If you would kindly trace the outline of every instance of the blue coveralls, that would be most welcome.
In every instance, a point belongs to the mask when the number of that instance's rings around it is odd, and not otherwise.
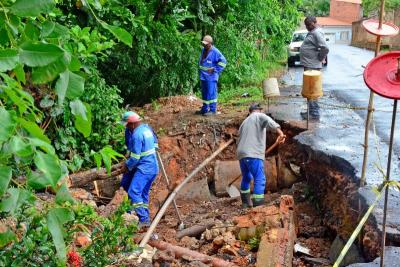
[[[206,51],[204,47],[200,56],[199,65],[199,74],[200,78],[202,95],[203,106],[200,113],[214,112],[215,113],[217,109],[217,94],[218,96],[217,85],[218,79],[220,74],[226,66],[227,62],[225,58],[222,54],[217,48],[213,46],[208,53],[205,59],[202,60],[203,55]],[[209,68],[214,68],[214,72],[210,74],[208,71]]]
[[[127,192],[135,211],[139,218],[139,221],[145,223],[150,222],[150,216],[148,207],[149,201],[149,194],[151,186],[159,171],[156,153],[156,149],[158,149],[158,140],[152,129],[146,124],[141,124],[132,131],[127,128],[125,132],[125,142],[129,152],[130,152],[130,158],[126,161],[126,165],[129,171],[123,175],[121,185]]]
[[[264,195],[266,183],[266,177],[264,171],[264,162],[262,159],[254,158],[247,158],[240,159],[240,166],[242,174],[241,189],[241,193],[250,193],[250,184],[252,179],[254,179],[254,188],[252,196],[253,199],[264,199]]]

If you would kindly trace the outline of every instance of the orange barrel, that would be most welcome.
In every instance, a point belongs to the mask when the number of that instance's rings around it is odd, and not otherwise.
[[[322,96],[323,96],[322,85],[322,75],[321,71],[315,70],[307,70],[309,71],[304,71],[303,76],[303,83],[302,96],[308,99],[316,99]]]
[[[267,98],[271,97],[280,96],[280,94],[278,82],[277,78],[270,78],[263,81],[263,87],[264,97]]]

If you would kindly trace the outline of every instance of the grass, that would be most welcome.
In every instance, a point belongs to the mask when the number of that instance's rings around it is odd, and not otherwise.
[[[228,104],[239,105],[252,102],[258,102],[263,100],[263,94],[262,89],[258,87],[253,86],[251,87],[240,87],[236,88],[226,89],[221,92],[218,97],[218,102],[222,104]]]
[[[261,85],[263,80],[270,77],[279,77],[282,73],[286,66],[283,60],[282,61],[271,61],[265,60],[263,65],[258,67],[257,73],[251,77],[244,79],[242,83],[236,87],[227,85],[226,88],[222,82],[222,87],[219,92],[218,99],[218,103],[224,105],[229,105],[240,106],[255,102],[263,102],[263,91]],[[201,93],[199,90],[194,93],[201,100]]]
[[[250,103],[255,102],[263,102],[263,91],[261,85],[263,80],[270,77],[276,77],[280,76],[285,68],[285,64],[279,61],[265,61],[264,66],[260,66],[259,70],[254,79],[252,80],[244,81],[239,87],[223,88],[219,94],[218,98],[218,102],[222,104],[229,105],[241,105]],[[248,96],[244,97],[247,92]]]

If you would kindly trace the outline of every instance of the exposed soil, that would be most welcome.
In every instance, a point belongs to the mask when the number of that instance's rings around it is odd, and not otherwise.
[[[295,253],[293,259],[293,266],[327,266],[329,250],[336,235],[347,237],[355,227],[358,214],[354,212],[354,204],[357,185],[353,183],[348,174],[340,172],[327,161],[325,165],[322,158],[313,158],[310,152],[298,145],[292,138],[305,129],[279,122],[288,137],[287,142],[272,153],[272,156],[278,156],[288,168],[293,164],[300,167],[298,182],[288,188],[282,188],[276,193],[266,195],[267,207],[279,207],[280,195],[293,195],[297,237],[296,243],[310,250],[310,255]],[[215,117],[205,117],[193,114],[202,106],[198,99],[184,96],[161,99],[156,103],[144,107],[145,118],[158,134],[161,154],[171,185],[169,189],[161,172],[153,185],[151,193],[150,210],[153,218],[171,190],[177,185],[224,141],[237,137],[237,130],[247,114],[246,107],[233,107],[229,110],[223,110]],[[196,175],[193,181],[206,179],[210,195],[209,199],[194,199],[189,196],[178,198],[178,205],[186,228],[197,225],[205,225],[211,222],[214,226],[195,237],[176,238],[179,221],[171,204],[156,231],[161,240],[231,262],[239,266],[255,266],[257,258],[257,239],[243,241],[238,234],[237,222],[233,221],[236,216],[244,215],[252,218],[251,210],[242,210],[240,199],[216,198],[214,188],[214,161]],[[190,259],[175,259],[174,255],[159,251],[153,258],[153,266],[208,266]],[[215,160],[236,160],[236,148],[235,143],[221,153]],[[376,245],[374,239],[365,251],[371,258],[375,256]],[[274,135],[269,135],[268,146],[274,142]],[[310,262],[307,257],[315,258],[323,263]],[[374,233],[373,227],[369,227],[369,233]],[[343,195],[347,196],[343,202]]]

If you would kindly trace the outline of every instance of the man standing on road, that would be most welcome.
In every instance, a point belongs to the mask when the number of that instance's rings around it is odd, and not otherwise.
[[[201,110],[196,112],[196,114],[200,114],[206,116],[211,116],[216,114],[217,110],[217,94],[218,96],[217,85],[219,76],[226,66],[227,63],[225,58],[222,54],[217,48],[213,46],[213,40],[211,36],[207,35],[203,37],[202,43],[203,47],[199,62],[199,72],[201,87],[203,105]]]
[[[282,143],[284,142],[286,137],[276,122],[268,116],[262,112],[261,104],[252,104],[249,109],[249,116],[244,120],[239,129],[239,141],[237,147],[237,158],[239,159],[242,176],[241,187],[241,193],[242,207],[247,208],[253,206],[259,206],[265,203],[264,195],[266,183],[266,179],[264,171],[264,164],[266,149],[266,136],[267,128],[273,130],[278,133],[277,142]],[[250,194],[250,183],[253,178],[254,180],[254,191],[252,197]]]
[[[125,134],[125,142],[129,153],[129,157],[125,163],[126,172],[123,176],[121,183],[121,186],[125,189],[137,215],[139,218],[139,226],[148,226],[150,223],[150,216],[148,207],[149,203],[149,194],[152,184],[158,173],[158,164],[156,154],[156,149],[158,149],[158,141],[152,129],[147,124],[143,124],[140,117],[137,113],[130,111],[124,113],[122,120],[126,127]]]
[[[304,22],[308,32],[300,48],[300,62],[304,67],[304,71],[311,70],[321,70],[322,68],[323,62],[325,62],[329,49],[325,40],[323,32],[317,27],[317,19],[313,16],[309,16],[305,18]],[[318,120],[320,116],[319,110],[320,108],[318,104],[317,100],[309,100],[309,106],[310,118],[313,119]],[[307,119],[307,112],[301,112],[302,119]]]

